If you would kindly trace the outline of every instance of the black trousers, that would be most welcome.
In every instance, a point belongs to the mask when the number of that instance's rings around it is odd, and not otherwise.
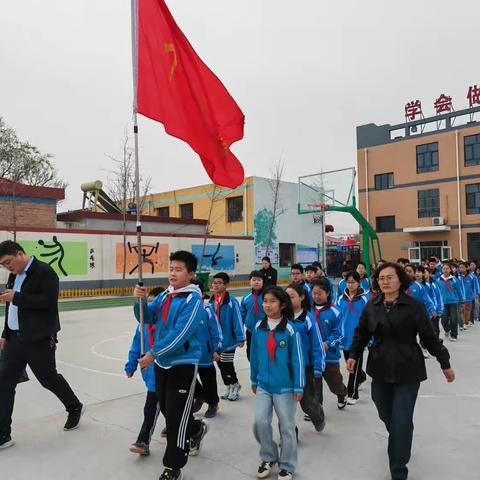
[[[389,434],[388,441],[388,452],[390,469],[392,480],[406,480],[408,477],[408,471],[407,464],[410,460],[414,426],[413,421],[414,409],[420,384],[419,383],[409,384],[395,384],[378,382],[372,381],[372,398],[375,404],[380,418],[384,423]]]
[[[367,377],[365,373],[362,368],[363,364],[363,352],[357,360],[355,364],[355,370],[353,374],[349,374],[348,382],[347,387],[347,393],[348,397],[358,399],[359,395],[358,391],[359,385],[365,381]],[[344,350],[344,356],[346,362],[349,358],[349,351]]]
[[[175,470],[183,468],[187,464],[190,442],[190,438],[197,435],[201,428],[201,421],[193,419],[192,409],[197,371],[197,366],[189,364],[174,366],[168,369],[162,368],[155,364],[155,370],[156,390],[160,405],[160,409],[166,420],[167,436],[167,444],[163,460],[164,466]]]
[[[238,383],[237,375],[235,369],[234,362],[235,351],[229,352],[221,353],[220,357],[220,361],[217,362],[225,386]]]
[[[144,407],[144,420],[139,434],[136,442],[143,442],[149,444],[155,428],[160,411],[160,407],[157,394],[158,393],[149,391],[148,390]]]
[[[10,435],[16,387],[21,374],[28,365],[42,386],[56,395],[69,412],[76,409],[80,406],[80,402],[63,376],[57,372],[55,359],[56,343],[49,338],[32,342],[23,342],[17,335],[12,334],[5,344],[2,361],[0,365],[0,435]]]
[[[313,367],[307,365],[306,370],[306,384],[303,396],[300,404],[303,412],[309,416],[314,426],[320,425],[324,422],[325,418],[323,407],[320,400],[321,394],[321,378],[316,379],[314,376]]]
[[[347,389],[343,382],[343,378],[340,369],[339,363],[326,363],[325,370],[319,382],[318,389],[319,387],[319,399],[321,404],[323,405],[323,379],[325,380],[330,390],[333,394],[337,396],[338,400],[343,400],[347,395]]]
[[[248,361],[250,361],[250,357],[252,338],[252,332],[248,330],[246,330],[246,349],[247,357]]]
[[[195,399],[201,398],[209,405],[217,405],[220,400],[218,395],[216,370],[213,364],[212,366],[208,367],[198,367],[198,373],[200,378],[199,382],[197,378],[195,389]]]

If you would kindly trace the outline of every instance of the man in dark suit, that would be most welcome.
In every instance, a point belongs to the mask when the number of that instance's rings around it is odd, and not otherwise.
[[[28,256],[18,243],[8,240],[0,243],[0,264],[10,272],[6,290],[0,294],[0,301],[6,302],[5,324],[0,341],[0,347],[3,347],[3,358],[0,364],[0,449],[12,446],[11,427],[16,385],[23,370],[28,365],[42,386],[53,392],[65,406],[69,416],[63,430],[72,430],[78,427],[84,408],[65,379],[56,371],[55,355],[57,334],[60,329],[58,310],[59,278],[51,267],[33,257]]]

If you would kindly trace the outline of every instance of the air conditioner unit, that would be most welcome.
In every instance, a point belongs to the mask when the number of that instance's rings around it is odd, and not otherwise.
[[[436,226],[444,225],[445,223],[445,218],[443,217],[433,217],[433,225]]]

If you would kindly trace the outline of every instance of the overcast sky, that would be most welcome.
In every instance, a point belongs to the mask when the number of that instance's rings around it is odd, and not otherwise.
[[[411,99],[422,99],[425,113],[432,114],[434,101],[442,92],[453,96],[455,109],[467,107],[467,86],[480,83],[478,23],[480,4],[477,0],[450,1],[442,0],[345,0],[334,2],[314,0],[166,0],[174,17],[200,56],[225,84],[246,115],[245,139],[232,146],[248,175],[268,176],[271,164],[280,157],[287,161],[286,180],[296,180],[298,176],[324,170],[356,165],[355,126],[367,123],[397,123],[402,121],[404,104]],[[28,0],[14,1],[0,0],[0,115],[24,138],[53,155],[61,174],[69,184],[64,208],[73,209],[81,207],[80,183],[96,179],[106,180],[112,164],[105,154],[119,155],[121,137],[131,118],[132,90],[130,18],[130,0]],[[152,176],[154,191],[168,190],[209,182],[196,154],[184,143],[165,134],[162,125],[141,117],[140,124],[140,158],[143,172]]]

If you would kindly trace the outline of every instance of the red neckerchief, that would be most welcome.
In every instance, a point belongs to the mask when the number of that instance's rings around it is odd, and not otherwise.
[[[451,287],[448,281],[448,279],[446,279],[443,277],[442,277],[445,283],[445,285],[448,291],[451,291]]]
[[[154,344],[154,333],[156,330],[156,325],[154,325],[146,324],[148,333],[148,341],[150,348],[153,348]]]
[[[255,316],[256,317],[258,316],[259,312],[258,297],[258,293],[256,292],[252,292],[253,298],[253,305]]]
[[[223,294],[219,296],[219,295],[215,293],[214,295],[214,299],[216,306],[216,314],[217,322],[220,322],[221,309],[221,305],[223,304],[224,299],[227,292],[224,292]]]
[[[270,329],[266,345],[267,351],[272,362],[275,362],[275,352],[277,343],[276,342],[274,332],[275,329],[271,330]]]
[[[406,294],[410,296],[411,294],[411,288],[410,287],[406,290]]]
[[[168,294],[163,303],[161,308],[162,310],[162,320],[164,325],[166,325],[169,311],[171,305],[172,299],[176,294],[172,292]]]
[[[331,304],[326,304],[318,308],[315,304],[315,319],[320,330],[321,335],[323,340],[325,336],[322,325],[319,316],[320,318],[320,313],[331,308]]]

